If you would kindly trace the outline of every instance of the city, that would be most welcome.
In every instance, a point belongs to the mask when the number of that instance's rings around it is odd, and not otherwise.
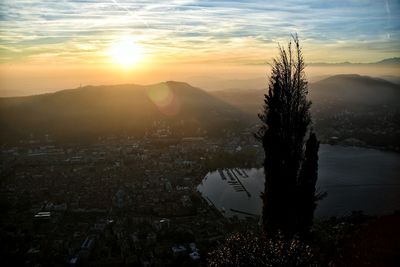
[[[159,122],[144,138],[119,137],[101,139],[90,145],[58,145],[48,136],[38,139],[25,140],[20,146],[2,148],[2,176],[1,199],[8,212],[2,220],[3,240],[10,239],[6,251],[10,259],[17,259],[22,264],[33,265],[38,262],[75,266],[83,263],[95,266],[112,266],[118,264],[140,264],[144,266],[155,266],[162,264],[180,262],[196,265],[216,241],[223,239],[229,230],[258,225],[258,220],[249,216],[247,221],[225,217],[197,191],[197,187],[206,174],[214,168],[216,160],[223,167],[223,154],[228,157],[234,153],[244,167],[251,167],[262,162],[262,151],[250,132],[244,132],[240,134],[228,133],[229,139],[200,137],[172,138],[166,125]],[[228,160],[225,164],[236,164]]]

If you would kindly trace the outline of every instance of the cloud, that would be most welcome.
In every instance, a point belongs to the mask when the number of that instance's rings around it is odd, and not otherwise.
[[[297,32],[311,50],[307,50],[316,61],[324,61],[324,56],[332,51],[341,51],[344,42],[348,47],[357,47],[357,53],[345,53],[346,59],[337,54],[333,60],[344,61],[358,61],[363,59],[396,56],[400,55],[400,20],[393,15],[400,12],[400,1],[355,0],[351,1],[332,0],[322,1],[315,0],[229,1],[200,0],[146,1],[109,0],[97,1],[86,0],[64,1],[51,0],[45,1],[24,1],[4,0],[0,4],[0,20],[2,24],[0,31],[0,61],[5,62],[17,58],[22,59],[26,56],[42,58],[42,54],[48,55],[50,51],[58,51],[57,55],[68,60],[75,57],[83,60],[96,57],[94,51],[104,51],[118,36],[133,35],[141,43],[145,45],[149,54],[167,61],[193,60],[194,56],[219,58],[223,63],[225,52],[227,61],[232,61],[232,53],[238,53],[238,62],[255,60],[263,51],[267,53],[276,47],[276,43],[286,41],[292,33]],[[81,47],[91,47],[86,50]]]

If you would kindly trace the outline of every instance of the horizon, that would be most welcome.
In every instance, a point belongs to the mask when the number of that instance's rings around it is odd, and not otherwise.
[[[221,79],[219,80],[216,78],[206,81],[199,80],[204,77],[193,77],[194,80],[189,81],[179,80],[166,80],[147,83],[137,83],[133,82],[110,84],[86,84],[71,88],[58,88],[47,90],[18,90],[20,91],[12,90],[5,90],[0,89],[0,98],[25,97],[55,93],[63,91],[76,90],[83,88],[94,87],[113,87],[129,85],[130,86],[136,86],[149,87],[160,84],[171,82],[184,83],[188,85],[211,93],[214,92],[230,90],[249,90],[253,91],[262,90],[266,90],[268,86],[268,79],[264,77],[259,76],[246,79]],[[367,78],[380,79],[393,84],[396,85],[400,84],[400,76],[391,75],[373,76],[351,72],[345,73],[338,72],[332,75],[325,75],[313,76],[308,79],[310,85],[332,77],[345,76],[357,76]],[[243,83],[247,83],[244,86]],[[235,83],[235,85],[231,84]]]
[[[372,76],[399,75],[399,67],[394,65],[375,66],[366,64],[400,56],[400,23],[395,16],[400,10],[400,4],[395,1],[330,1],[322,3],[312,0],[301,3],[295,1],[271,2],[254,1],[250,3],[243,1],[172,1],[164,3],[118,1],[100,2],[87,0],[59,2],[55,1],[36,1],[24,2],[2,1],[0,11],[0,16],[3,24],[0,41],[0,91],[15,92],[15,95],[54,91],[86,85],[133,83],[148,84],[166,80],[184,81],[203,88],[214,90],[222,86],[220,82],[209,82],[218,79],[255,79],[269,73],[269,64],[278,50],[278,45],[287,42],[292,34],[299,34],[307,66],[306,70],[309,78],[330,74],[353,73]],[[357,70],[352,66],[341,66],[346,62],[358,63]],[[327,66],[317,66],[322,63]]]

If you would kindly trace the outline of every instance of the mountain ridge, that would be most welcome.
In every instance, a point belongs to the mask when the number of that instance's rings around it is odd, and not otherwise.
[[[309,63],[308,65],[324,66],[324,65],[328,66],[331,65],[335,66],[344,65],[399,65],[400,63],[400,57],[394,57],[390,58],[386,58],[378,61],[372,62],[361,63],[359,62],[349,62],[349,61],[333,63],[325,62],[319,62]]]
[[[180,125],[181,133],[177,130],[175,134],[192,135],[200,128],[210,133],[219,130],[242,126],[247,115],[237,108],[210,95],[206,92],[183,82],[169,81],[161,83],[143,86],[137,85],[90,86],[74,89],[67,89],[52,93],[21,97],[0,98],[0,126],[3,130],[0,134],[1,140],[8,140],[25,137],[31,134],[41,135],[48,134],[64,137],[73,136],[77,138],[81,136],[98,136],[103,134],[120,133],[132,133],[143,134],[155,121],[164,120],[174,125]]]

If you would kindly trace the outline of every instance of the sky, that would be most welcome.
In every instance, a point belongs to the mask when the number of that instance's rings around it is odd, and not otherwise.
[[[394,0],[289,0],[249,1],[187,0],[154,1],[138,0],[134,1],[120,0],[101,1],[83,0],[70,1],[56,0],[39,1],[19,0],[1,0],[0,8],[0,90],[16,90],[26,89],[39,90],[59,89],[88,84],[137,82],[148,83],[169,79],[188,79],[188,77],[209,76],[244,78],[260,76],[266,71],[266,63],[276,56],[278,43],[285,44],[295,32],[299,35],[307,63],[325,62],[334,63],[347,61],[360,63],[373,62],[388,58],[400,56],[400,0]],[[126,39],[136,47],[134,53],[138,58],[128,66],[119,63],[133,51],[121,51],[118,61],[112,53],[113,49],[119,48]]]

